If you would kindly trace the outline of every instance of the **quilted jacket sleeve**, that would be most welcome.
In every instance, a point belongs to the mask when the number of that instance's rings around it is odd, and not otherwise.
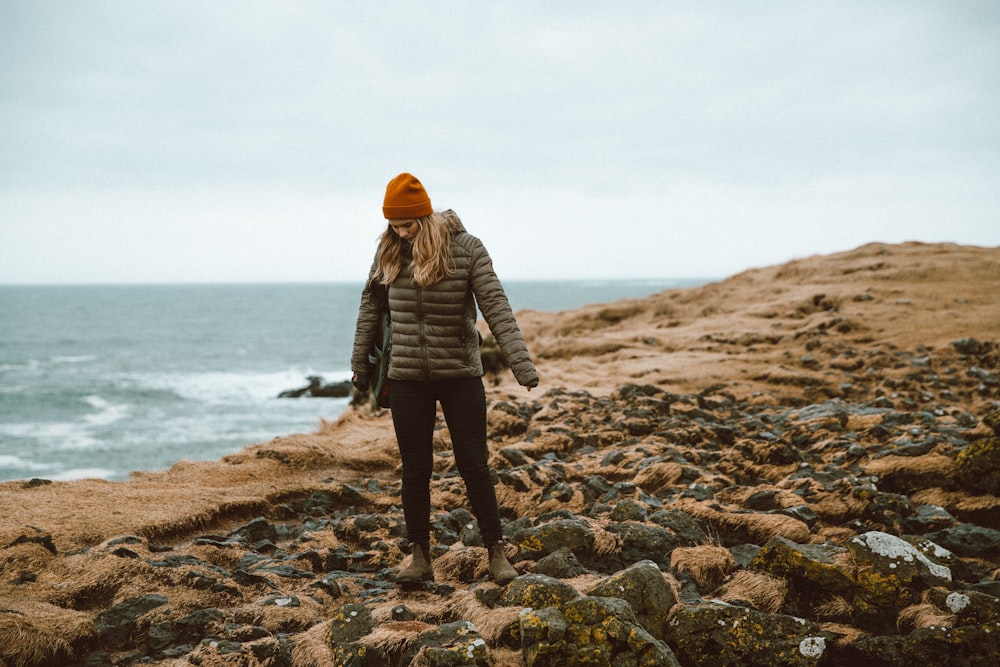
[[[505,292],[494,270],[492,261],[485,246],[476,238],[472,248],[472,264],[470,278],[470,284],[478,306],[503,355],[519,384],[523,386],[536,386],[539,380],[539,376],[528,351],[526,343],[517,323]]]
[[[362,375],[367,373],[368,354],[374,340],[378,324],[379,306],[374,297],[372,289],[372,282],[377,266],[373,263],[362,291],[354,339],[353,349],[351,359],[351,368],[353,372]]]

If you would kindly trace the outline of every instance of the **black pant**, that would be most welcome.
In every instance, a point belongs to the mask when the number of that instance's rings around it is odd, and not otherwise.
[[[392,417],[402,462],[402,498],[408,541],[425,546],[429,545],[430,527],[430,480],[433,469],[433,435],[436,418],[436,403],[440,401],[451,438],[456,464],[465,484],[472,511],[478,522],[484,543],[490,545],[502,540],[502,535],[496,495],[488,463],[488,450],[486,440],[486,399],[481,377],[433,381],[392,381],[390,396]]]

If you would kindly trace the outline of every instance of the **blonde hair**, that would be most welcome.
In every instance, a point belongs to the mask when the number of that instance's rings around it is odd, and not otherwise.
[[[419,286],[429,286],[454,273],[452,264],[451,243],[452,233],[457,229],[436,211],[429,215],[415,219],[418,225],[418,232],[410,243],[401,238],[390,225],[381,235],[376,258],[377,266],[375,279],[387,286],[396,280],[406,258],[406,246],[410,245],[412,250],[413,282]]]

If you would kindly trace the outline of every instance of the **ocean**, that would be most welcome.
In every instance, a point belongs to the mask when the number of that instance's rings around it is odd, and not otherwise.
[[[279,392],[308,385],[307,376],[319,375],[328,383],[350,379],[349,361],[361,284],[326,284],[62,286],[0,286],[0,480],[31,479],[68,480],[84,478],[126,479],[132,471],[160,471],[181,460],[216,460],[247,445],[269,441],[278,436],[316,431],[321,419],[335,420],[347,406],[347,398],[278,398]],[[554,311],[648,295],[667,289],[700,285],[706,280],[505,281],[512,308]]]

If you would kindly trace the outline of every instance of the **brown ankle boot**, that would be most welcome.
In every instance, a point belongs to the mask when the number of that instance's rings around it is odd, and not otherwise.
[[[503,541],[487,547],[489,558],[489,573],[494,582],[501,585],[508,583],[519,575],[508,560],[505,551]]]
[[[429,581],[433,581],[434,577],[429,550],[427,550],[415,543],[410,543],[411,555],[411,559],[409,564],[398,572],[395,578],[397,582],[407,584],[414,584]]]

